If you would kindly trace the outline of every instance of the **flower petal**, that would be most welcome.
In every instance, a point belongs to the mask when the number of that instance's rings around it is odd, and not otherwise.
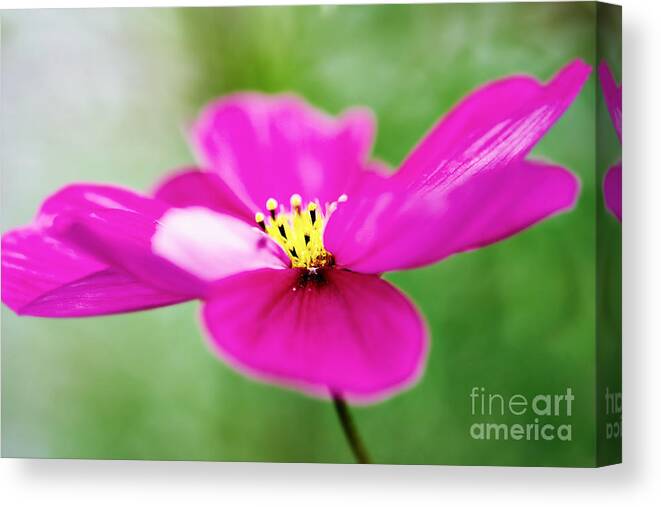
[[[308,393],[328,397],[331,391],[339,392],[353,401],[370,401],[382,398],[410,384],[421,371],[425,357],[427,337],[424,323],[412,303],[390,284],[377,277],[334,269],[324,270],[316,277],[306,277],[304,270],[261,270],[229,277],[216,285],[213,297],[204,305],[203,316],[214,350],[233,365],[253,376],[303,390]]]
[[[250,210],[227,186],[217,174],[195,168],[188,168],[176,172],[170,175],[163,181],[159,183],[154,192],[154,197],[172,206],[181,207],[201,206],[254,223],[254,215]]]
[[[622,167],[621,162],[609,168],[604,178],[603,188],[605,203],[608,210],[621,222],[622,220]]]
[[[34,226],[9,232],[2,237],[2,301],[18,314],[48,317],[76,317],[107,314],[139,310],[181,302],[182,298],[155,289],[139,282],[128,275],[110,269],[106,265],[47,235]]]
[[[128,211],[154,217],[159,217],[170,207],[166,204],[128,189],[110,185],[90,184],[73,184],[63,188],[45,200],[40,209],[37,220],[42,226],[50,224],[55,216],[68,213],[76,213],[89,212],[97,210],[114,209]]]
[[[44,201],[35,222],[44,233],[66,243],[70,247],[106,265],[128,273],[145,283],[166,292],[192,297],[201,296],[207,285],[197,278],[152,253],[150,242],[157,220],[171,207],[165,203],[130,190],[108,185],[76,184],[65,187]]]
[[[578,181],[572,173],[560,167],[538,162],[524,161],[474,176],[464,184],[439,196],[434,193],[422,193],[410,195],[403,200],[396,190],[383,190],[369,205],[372,212],[363,214],[358,208],[358,215],[367,217],[363,223],[357,222],[348,208],[340,207],[331,218],[326,228],[324,240],[326,246],[334,255],[338,265],[364,273],[379,273],[387,271],[413,268],[438,261],[454,253],[481,247],[510,236],[553,214],[573,206],[578,194]]]
[[[8,232],[2,236],[2,302],[19,314],[23,307],[39,296],[53,289],[107,268],[104,264],[67,246],[56,240],[43,234],[33,226]]]
[[[192,130],[192,141],[204,168],[217,172],[229,187],[254,211],[262,209],[267,199],[272,197],[281,202],[288,202],[291,195],[298,192],[305,201],[319,198],[322,203],[335,201],[345,191],[362,168],[371,148],[374,129],[372,115],[364,109],[352,109],[335,118],[313,108],[297,97],[289,95],[268,96],[255,93],[241,93],[224,98],[209,105],[202,113]]]
[[[544,85],[531,78],[517,77],[497,81],[478,90],[464,100],[432,129],[405,161],[395,177],[403,187],[412,187],[423,192],[444,191],[449,187],[455,187],[478,172],[507,165],[514,160],[523,159],[573,101],[589,76],[591,67],[579,60],[575,60],[562,69],[548,84]]]
[[[238,219],[201,208],[171,208],[158,218],[119,209],[99,210],[90,213],[63,215],[56,219],[53,226],[53,234],[112,266],[130,273],[137,278],[163,290],[192,297],[204,297],[210,281],[242,271],[267,267],[285,267],[284,252],[259,230]]]
[[[266,268],[281,269],[287,267],[289,262],[282,248],[256,227],[228,215],[221,214],[204,207],[193,207],[182,209],[171,209],[160,219],[152,240],[152,250],[157,254],[185,270],[207,281],[220,279],[238,272]]]
[[[484,236],[475,244],[483,245],[517,231],[546,216],[572,205],[576,186],[573,177],[555,169],[528,171],[534,164],[523,162],[523,158],[573,101],[590,73],[590,67],[578,59],[565,67],[546,86],[526,77],[508,78],[488,85],[470,95],[443,119],[423,140],[394,175],[368,187],[363,187],[338,208],[326,227],[324,241],[341,265],[359,271],[373,273],[418,266],[471,247],[473,243],[450,238],[459,232],[465,236],[471,235],[450,227],[442,221],[452,214],[451,206],[459,206],[455,214],[465,213],[467,207],[456,196],[481,195],[487,181],[508,192],[506,180],[514,177],[512,188],[538,197],[539,206],[529,205],[530,217],[509,223],[505,220],[502,226],[507,232],[500,232],[500,226],[494,228],[495,237],[483,230]],[[548,180],[548,173],[557,176],[562,188],[547,198],[535,189],[532,193],[522,187],[520,180],[533,184],[556,185]],[[494,190],[484,197],[499,202]],[[470,202],[478,211],[483,204],[474,199]],[[492,217],[486,213],[480,221],[492,223]],[[448,242],[442,247],[436,244],[441,241]]]
[[[45,293],[21,309],[20,314],[44,317],[81,317],[107,315],[145,310],[180,303],[191,299],[180,295],[165,292],[140,282],[128,274],[116,270],[112,268],[108,268]]]
[[[598,71],[601,83],[605,101],[615,129],[621,142],[622,140],[622,86],[618,86],[610,69],[606,62],[601,62],[599,66]]]

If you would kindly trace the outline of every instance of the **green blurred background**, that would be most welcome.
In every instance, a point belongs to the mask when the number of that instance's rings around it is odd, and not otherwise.
[[[508,74],[525,72],[546,80],[573,57],[595,62],[595,5],[590,3],[484,4],[129,10],[59,10],[2,13],[2,231],[28,222],[45,195],[74,180],[110,182],[148,191],[166,171],[193,161],[182,132],[206,101],[234,90],[293,91],[334,114],[351,105],[368,105],[379,119],[375,155],[396,167],[423,133],[453,104],[477,85]],[[595,443],[595,188],[595,103],[596,80],[592,76],[572,108],[536,148],[534,154],[565,165],[581,176],[583,193],[575,211],[554,218],[505,242],[422,269],[387,276],[417,302],[432,328],[432,347],[424,377],[414,388],[380,404],[352,409],[375,462],[586,466],[594,463]],[[2,308],[2,451],[4,456],[139,459],[352,462],[331,404],[243,377],[212,356],[201,338],[197,302],[133,315],[75,320],[22,319]],[[475,385],[506,395],[562,392],[571,385],[576,396],[573,442],[479,442],[470,439],[470,390]],[[614,219],[602,226],[618,231]]]

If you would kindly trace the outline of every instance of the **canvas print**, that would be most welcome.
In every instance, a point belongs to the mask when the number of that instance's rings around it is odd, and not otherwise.
[[[591,467],[621,461],[621,331],[622,123],[620,7],[592,2],[58,10],[2,12],[2,453],[4,457]]]

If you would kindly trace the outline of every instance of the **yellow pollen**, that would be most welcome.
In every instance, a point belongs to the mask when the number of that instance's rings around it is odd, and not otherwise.
[[[325,249],[323,243],[323,235],[324,227],[330,215],[337,208],[337,202],[327,204],[323,212],[318,202],[309,202],[302,213],[302,197],[298,194],[293,194],[290,199],[291,210],[287,211],[282,208],[278,209],[278,203],[274,198],[269,198],[266,203],[266,208],[269,212],[268,218],[261,212],[256,213],[255,220],[259,227],[280,245],[290,258],[292,267],[305,268],[312,270],[334,264],[332,254]],[[342,195],[338,201],[342,202],[346,201],[346,196]]]
[[[266,203],[266,206],[267,210],[272,211],[276,209],[278,205],[277,201],[275,199],[271,198],[269,198]]]
[[[290,202],[292,209],[296,209],[301,207],[302,201],[302,197],[298,194],[293,194],[290,199]]]
[[[260,227],[263,231],[266,231],[265,221],[265,217],[263,213],[259,212],[258,211],[255,215],[255,220]]]
[[[270,215],[272,220],[275,220],[276,214],[276,210],[278,207],[278,203],[275,199],[271,198],[269,198],[266,203],[266,207],[269,212]]]

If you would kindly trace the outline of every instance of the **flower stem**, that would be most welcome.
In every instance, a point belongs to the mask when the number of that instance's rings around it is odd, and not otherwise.
[[[348,406],[339,392],[332,392],[333,403],[344,433],[347,440],[351,448],[353,454],[357,462],[361,464],[367,464],[371,463],[369,456],[357,430],[353,420]]]

